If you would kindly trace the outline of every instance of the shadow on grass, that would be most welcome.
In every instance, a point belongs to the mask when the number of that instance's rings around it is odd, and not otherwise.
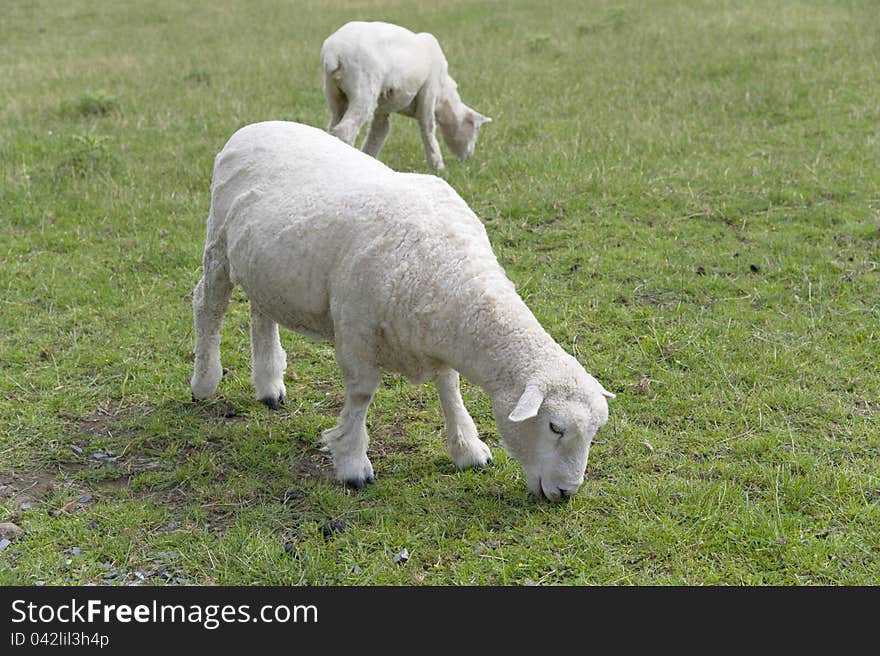
[[[60,454],[52,465],[32,468],[5,482],[4,496],[15,504],[44,505],[50,514],[78,511],[102,500],[123,503],[134,500],[175,507],[175,514],[197,507],[210,515],[208,523],[217,531],[234,523],[241,512],[280,504],[307,515],[326,515],[328,504],[384,504],[391,507],[413,504],[413,497],[424,496],[419,506],[453,508],[464,516],[484,512],[488,501],[495,513],[520,515],[547,507],[529,497],[516,464],[495,448],[497,465],[482,471],[457,471],[445,455],[438,455],[436,440],[413,440],[402,423],[373,428],[369,454],[376,470],[377,483],[359,491],[350,490],[335,480],[331,459],[317,447],[320,431],[335,421],[335,417],[293,413],[286,409],[273,413],[255,401],[241,401],[218,396],[203,402],[172,398],[158,404],[115,401],[103,403],[87,416],[65,415],[67,443],[59,447]]]

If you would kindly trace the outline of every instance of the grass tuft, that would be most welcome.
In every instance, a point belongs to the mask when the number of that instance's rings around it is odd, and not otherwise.
[[[60,107],[62,116],[69,116],[89,118],[90,117],[104,117],[119,111],[120,107],[119,100],[115,97],[104,92],[99,91],[97,92],[88,92],[81,95],[73,101],[63,101]]]

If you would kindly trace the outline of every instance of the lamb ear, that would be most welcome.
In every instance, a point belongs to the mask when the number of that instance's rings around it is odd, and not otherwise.
[[[514,422],[520,422],[526,419],[536,416],[541,405],[544,399],[544,392],[534,384],[527,385],[516,406],[507,419]]]
[[[477,127],[479,127],[484,124],[492,122],[491,118],[483,115],[478,112],[471,110],[469,117],[470,121]]]
[[[612,399],[616,398],[616,394],[613,393],[606,390],[598,380],[590,374],[588,372],[588,376],[598,387],[602,396],[608,399]]]

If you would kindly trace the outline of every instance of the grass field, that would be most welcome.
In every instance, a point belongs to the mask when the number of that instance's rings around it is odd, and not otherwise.
[[[0,20],[0,520],[24,529],[0,553],[0,584],[382,584],[859,585],[880,583],[880,12],[872,0],[672,1],[443,2],[439,3],[310,1],[104,2],[38,0],[6,7]],[[442,414],[432,385],[415,387],[388,371],[368,417],[377,483],[358,493],[336,484],[316,437],[333,424],[344,394],[331,347],[282,330],[289,361],[287,410],[273,414],[252,398],[246,298],[237,290],[223,330],[224,381],[210,403],[191,402],[192,335],[190,293],[199,276],[213,157],[237,127],[268,118],[326,125],[318,54],[323,38],[350,19],[382,19],[438,35],[465,102],[494,118],[465,164],[447,155],[446,178],[483,220],[500,261],[548,332],[618,396],[590,457],[586,481],[576,499],[557,505],[530,499],[520,466],[500,449],[487,395],[465,383],[464,397],[498,464],[486,472],[455,472],[442,446]],[[398,170],[426,171],[416,122],[396,116],[382,160]],[[392,562],[405,547],[409,561]]]

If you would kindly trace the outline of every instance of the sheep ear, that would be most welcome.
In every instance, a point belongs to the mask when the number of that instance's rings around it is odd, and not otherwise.
[[[536,416],[541,405],[544,399],[544,393],[535,385],[527,385],[516,406],[507,419],[514,422],[520,422],[526,419]]]
[[[491,118],[483,115],[478,112],[471,110],[469,117],[470,121],[477,127],[479,127],[484,124],[492,122]]]
[[[601,395],[608,399],[612,399],[616,398],[616,394],[613,393],[606,390],[598,380],[590,374],[588,372],[588,378],[598,386]]]

